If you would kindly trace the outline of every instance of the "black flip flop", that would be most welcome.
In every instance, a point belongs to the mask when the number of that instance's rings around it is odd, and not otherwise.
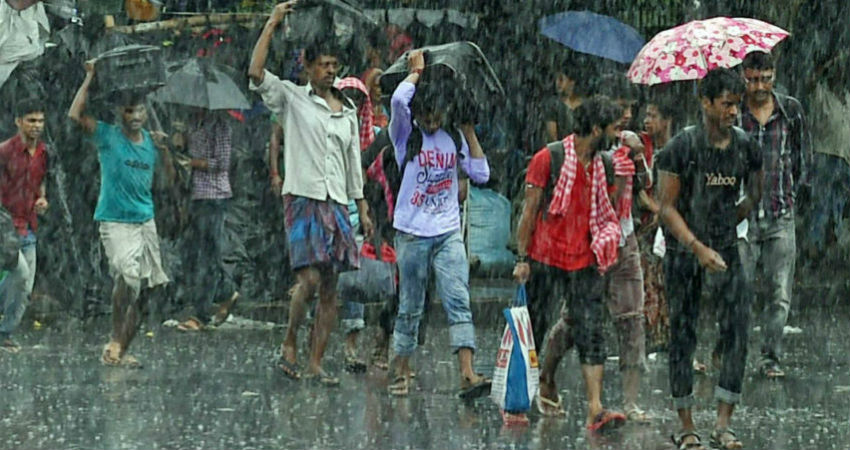
[[[345,371],[352,373],[361,373],[366,372],[368,367],[365,362],[362,361],[355,357],[345,356]]]
[[[459,395],[460,399],[469,400],[481,397],[490,393],[492,382],[493,381],[480,374],[476,375],[480,377],[480,381],[476,383],[461,389]]]
[[[695,432],[683,431],[675,435],[671,435],[671,439],[678,450],[705,450],[705,448],[701,441],[700,436]],[[684,442],[687,437],[694,437],[697,441],[686,443]]]
[[[341,384],[339,379],[328,374],[322,370],[319,374],[308,373],[303,376],[305,380],[320,384],[325,387],[337,387]]]

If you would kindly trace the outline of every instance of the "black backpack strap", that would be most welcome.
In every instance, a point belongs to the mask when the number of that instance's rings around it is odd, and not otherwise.
[[[549,179],[547,184],[543,191],[543,200],[542,205],[544,206],[543,215],[543,220],[547,220],[549,205],[553,195],[554,188],[558,180],[565,156],[564,153],[564,146],[562,141],[555,141],[547,144],[547,148],[550,154],[550,162]]]
[[[463,142],[460,130],[455,127],[450,127],[447,131],[455,145],[456,152],[458,157],[458,162],[465,156],[461,153]]]
[[[400,173],[403,174],[407,164],[408,163],[418,156],[422,149],[423,137],[421,129],[414,124],[410,136],[408,137],[405,156],[402,166],[400,168]]]

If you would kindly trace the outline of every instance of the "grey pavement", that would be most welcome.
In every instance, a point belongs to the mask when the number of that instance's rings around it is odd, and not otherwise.
[[[563,419],[544,419],[533,413],[528,428],[504,429],[496,407],[487,397],[465,405],[457,396],[458,379],[440,308],[431,308],[436,312],[426,343],[413,360],[419,374],[409,399],[392,399],[386,394],[387,374],[373,368],[360,376],[341,372],[341,336],[334,335],[326,367],[342,379],[340,388],[327,388],[287,379],[269,364],[283,331],[221,330],[189,335],[154,324],[141,332],[131,351],[146,365],[138,371],[102,367],[97,360],[110,323],[105,317],[86,324],[65,319],[36,331],[28,322],[18,339],[24,349],[18,354],[0,354],[0,449],[190,449],[272,448],[291,449],[568,449],[576,448],[673,449],[668,436],[678,428],[674,412],[668,408],[666,355],[658,353],[650,363],[641,399],[644,407],[656,418],[650,425],[628,425],[607,435],[591,435],[584,431],[583,385],[574,353],[561,366],[558,382],[569,415]],[[756,377],[754,365],[759,334],[754,332],[743,403],[736,412],[733,426],[748,449],[850,449],[850,309],[845,306],[811,310],[793,315],[791,324],[804,331],[787,337],[786,380],[769,381]],[[496,315],[479,318],[477,369],[490,373],[504,322]],[[713,420],[712,373],[698,379],[696,420],[706,444]],[[617,409],[621,400],[616,361],[606,364],[606,405]],[[699,355],[707,360],[714,332],[709,321],[703,319]],[[367,356],[376,331],[372,326],[362,334],[363,354]]]

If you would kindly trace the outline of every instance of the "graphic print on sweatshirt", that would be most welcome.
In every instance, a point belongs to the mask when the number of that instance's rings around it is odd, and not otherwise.
[[[456,178],[457,154],[452,148],[449,152],[435,147],[434,149],[422,149],[415,159],[416,179],[415,189],[410,199],[411,205],[421,209],[425,214],[436,215],[446,212],[448,208],[454,206],[451,200],[452,187]]]

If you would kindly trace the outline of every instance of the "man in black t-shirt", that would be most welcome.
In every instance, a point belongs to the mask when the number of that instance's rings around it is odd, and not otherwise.
[[[678,446],[692,448],[700,442],[690,413],[693,403],[693,357],[696,346],[696,333],[701,287],[705,286],[716,305],[720,330],[716,349],[721,363],[715,398],[718,402],[717,418],[711,437],[712,445],[719,448],[741,448],[741,444],[729,427],[734,406],[739,403],[746,359],[751,297],[737,249],[736,225],[746,217],[760,198],[762,174],[761,150],[742,130],[733,126],[745,87],[740,76],[728,69],[714,69],[702,80],[699,91],[704,124],[687,128],[673,138],[657,156],[659,179],[660,216],[665,226],[669,251],[665,263],[671,334],[669,353],[669,375],[674,406],[677,410],[682,426],[680,434],[674,437]],[[746,193],[744,199],[738,202],[743,185]]]
[[[542,116],[543,128],[537,139],[539,139],[534,148],[538,149],[550,142],[561,140],[573,132],[574,120],[574,110],[581,105],[584,99],[585,87],[579,84],[582,77],[582,66],[576,61],[564,61],[553,69],[553,78],[556,95],[549,98],[542,104]]]

